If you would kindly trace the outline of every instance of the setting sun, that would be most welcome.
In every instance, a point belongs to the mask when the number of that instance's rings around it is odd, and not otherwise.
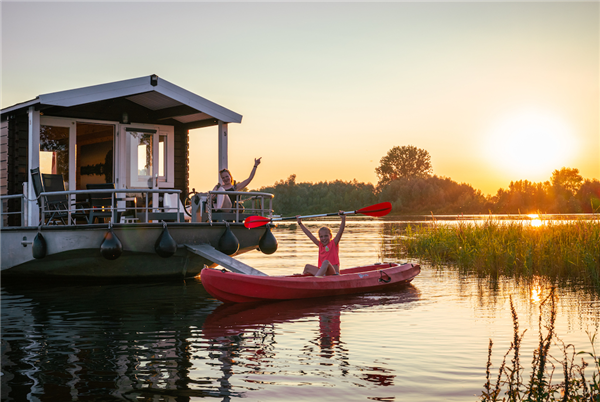
[[[571,127],[560,117],[549,112],[534,110],[522,111],[500,119],[490,130],[487,139],[487,154],[494,165],[512,173],[516,177],[526,179],[541,180],[542,177],[547,177],[552,170],[558,167],[567,165],[575,148],[574,138]]]

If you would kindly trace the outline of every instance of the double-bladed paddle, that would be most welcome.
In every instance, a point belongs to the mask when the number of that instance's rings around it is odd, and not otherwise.
[[[384,202],[382,203],[376,204],[353,211],[343,211],[343,215],[360,214],[378,217],[387,215],[391,212],[392,206],[390,202]],[[259,216],[251,216],[245,219],[244,224],[245,228],[254,228],[262,226],[274,221],[287,220],[293,220],[297,217],[277,217],[271,218]],[[300,216],[301,219],[308,218],[334,216],[338,215],[337,211],[336,213],[319,214],[313,215]]]

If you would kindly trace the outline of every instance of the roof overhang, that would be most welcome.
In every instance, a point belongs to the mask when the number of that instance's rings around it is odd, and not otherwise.
[[[126,106],[135,104],[132,114],[138,116],[146,122],[152,121],[156,122],[172,120],[182,124],[194,127],[198,127],[216,124],[218,120],[225,123],[240,123],[242,119],[241,115],[191,92],[175,85],[154,75],[87,87],[39,95],[36,99],[5,108],[1,111],[3,115],[27,107],[34,106],[42,110],[54,110],[59,115],[67,115],[73,117],[79,111],[88,118],[92,108],[86,106],[101,105],[95,109],[104,109],[104,115],[111,114],[115,115],[128,111]],[[133,115],[130,121],[135,121]]]

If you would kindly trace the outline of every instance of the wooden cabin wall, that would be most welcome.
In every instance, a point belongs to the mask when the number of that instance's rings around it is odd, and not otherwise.
[[[8,163],[7,159],[8,151],[8,120],[5,120],[0,123],[0,195],[8,195],[7,181],[8,175]]]
[[[7,195],[8,193],[7,183],[8,171],[7,159],[8,151],[8,122],[9,121],[5,120],[0,123],[0,195]],[[2,226],[8,225],[8,216],[2,215]],[[2,213],[8,212],[8,205],[3,203],[2,206]]]
[[[18,113],[9,116],[2,121],[1,132],[1,144],[2,146],[0,155],[1,165],[1,174],[2,180],[1,195],[23,194],[23,183],[28,181],[28,118],[27,113]],[[18,199],[8,201],[8,212],[17,212],[21,210],[21,201]],[[9,215],[7,224],[10,226],[19,226],[22,218],[18,215]]]
[[[175,164],[174,169],[175,178],[174,187],[182,191],[180,196],[183,203],[189,192],[189,130],[182,127],[175,126],[174,131],[174,160]]]

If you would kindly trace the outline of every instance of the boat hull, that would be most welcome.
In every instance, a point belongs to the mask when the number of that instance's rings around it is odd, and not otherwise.
[[[377,291],[409,283],[420,273],[420,265],[387,263],[341,270],[340,275],[321,277],[299,275],[263,277],[239,274],[210,268],[206,268],[201,271],[201,281],[206,290],[214,297],[226,303],[236,303],[275,300],[301,299]]]
[[[169,233],[178,245],[176,253],[167,258],[160,257],[155,250],[155,244],[164,229],[163,224],[151,224],[113,225],[113,232],[122,244],[122,254],[112,261],[103,257],[100,247],[108,230],[108,225],[52,226],[44,226],[41,231],[47,246],[46,256],[39,259],[33,258],[32,241],[38,233],[38,227],[12,228],[2,230],[2,249],[1,258],[2,280],[43,280],[54,279],[62,281],[73,280],[150,280],[179,279],[198,275],[205,265],[216,266],[213,262],[186,249],[185,244],[193,245],[208,244],[219,250],[219,241],[226,229],[225,224],[191,223],[170,223],[168,227]],[[240,244],[236,255],[257,249],[260,238],[265,232],[264,228],[248,230],[241,224],[230,224],[230,228]]]

